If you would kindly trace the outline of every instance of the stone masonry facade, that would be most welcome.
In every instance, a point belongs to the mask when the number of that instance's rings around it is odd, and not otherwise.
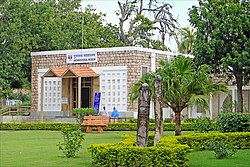
[[[128,104],[127,105],[127,111],[137,111],[137,101],[132,102],[129,97],[130,88],[134,83],[140,79],[141,75],[141,66],[145,66],[151,69],[151,53],[139,50],[124,50],[118,51],[97,51],[98,62],[91,63],[75,64],[67,64],[66,59],[66,53],[64,54],[42,55],[38,55],[32,56],[32,105],[33,111],[38,111],[38,69],[42,69],[67,67],[95,67],[118,66],[127,66],[128,71],[127,72],[128,77],[127,80],[127,87],[128,91],[127,100]],[[162,54],[156,54],[156,66],[158,66],[160,60],[166,60],[166,55]]]

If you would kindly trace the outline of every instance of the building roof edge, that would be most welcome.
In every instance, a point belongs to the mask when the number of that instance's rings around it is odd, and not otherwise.
[[[112,47],[108,48],[97,48],[81,49],[63,50],[46,51],[36,52],[31,52],[31,56],[41,56],[50,55],[61,54],[65,54],[77,52],[89,52],[87,51],[106,52],[123,51],[141,51],[146,52],[159,54],[172,55],[174,56],[180,54],[178,53],[172,52],[159,50],[146,48],[140,47]],[[194,56],[190,55],[183,54],[184,56],[188,57],[192,57]]]

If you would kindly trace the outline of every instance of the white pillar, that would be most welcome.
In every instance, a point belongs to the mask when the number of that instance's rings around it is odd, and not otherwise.
[[[232,112],[235,112],[235,106],[234,105],[236,101],[236,97],[235,90],[233,87],[232,92],[232,104],[233,104],[232,108]]]
[[[151,59],[151,71],[154,72],[156,71],[156,54],[152,52],[150,57]]]
[[[210,117],[211,121],[213,118],[213,101],[212,103],[213,99],[213,96],[211,92],[210,95],[209,103]]]
[[[81,108],[81,77],[78,77],[78,99],[77,97],[78,101],[77,99],[78,104],[77,107],[80,108]]]
[[[42,75],[41,80],[41,105],[40,118],[40,122],[43,122],[44,120],[44,78]]]
[[[151,62],[151,72],[155,72],[156,70],[156,54],[152,52],[150,56]],[[154,109],[154,103],[151,99],[150,104],[150,113],[149,117],[151,118],[155,118]]]

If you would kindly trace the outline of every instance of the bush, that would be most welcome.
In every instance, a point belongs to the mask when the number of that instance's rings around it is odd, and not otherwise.
[[[190,146],[192,149],[199,150],[204,150],[208,148],[206,144],[207,143],[211,141],[224,141],[225,144],[230,144],[238,148],[239,149],[250,149],[250,132],[236,132],[234,133],[199,133],[191,134],[180,136],[177,137],[178,142],[182,144],[186,144]]]
[[[227,112],[223,112],[217,117],[216,122],[217,126],[219,131],[224,132],[242,132],[249,131],[250,129],[250,124],[249,115],[239,113],[235,112],[231,113]]]
[[[198,119],[196,118],[186,118],[185,120],[184,118],[184,123],[193,123]]]
[[[197,119],[196,119],[193,125],[194,126],[194,130],[200,132],[207,132],[214,129],[213,126],[212,122],[211,122],[210,118],[206,117],[201,117]]]
[[[172,118],[165,118],[164,121],[164,123],[171,123],[172,122]]]
[[[71,157],[75,157],[76,154],[79,150],[82,145],[82,143],[84,139],[83,137],[84,135],[81,130],[79,130],[68,128],[69,129],[64,129],[62,130],[63,142],[58,144],[57,147],[58,145],[59,150],[62,150],[66,157],[71,158]]]
[[[215,157],[218,159],[222,159],[227,158],[231,156],[238,151],[237,150],[237,149],[233,147],[231,146],[233,145],[227,144],[226,143],[226,142],[222,140],[223,141],[211,141],[207,143],[208,149],[214,151],[215,153]]]
[[[227,146],[231,144],[239,149],[250,149],[250,145],[249,141],[250,137],[250,132],[238,132],[236,133],[198,133],[180,136],[165,136],[160,140],[157,143],[156,147],[139,148],[135,146],[135,135],[127,135],[123,136],[123,140],[119,143],[115,144],[95,144],[91,145],[88,149],[90,151],[93,165],[97,167],[101,166],[106,167],[114,167],[118,166],[123,167],[145,166],[150,167],[157,166],[161,167],[170,166],[186,166],[187,159],[186,158],[187,153],[190,152],[190,148],[208,149],[208,144],[209,142],[215,145],[216,149],[222,148],[225,149],[220,152],[216,150],[219,154],[218,155],[222,152],[228,156],[232,155],[234,153],[228,151],[228,147],[224,147],[224,145],[219,145],[219,143],[223,143]],[[149,143],[153,140],[153,136],[149,136]],[[224,152],[226,149],[227,153]]]
[[[169,146],[170,145],[166,145],[166,147],[161,146],[157,147],[150,147],[142,148],[135,146],[135,135],[126,135],[121,143],[113,144],[96,144],[92,145],[87,149],[90,151],[92,159],[92,164],[97,167],[114,167],[118,166],[123,167],[127,167],[144,166],[151,167],[158,166],[156,167],[175,166],[187,166],[186,162],[189,160],[185,157],[189,151],[189,147],[186,145],[177,144]],[[154,136],[149,136],[149,144],[151,139],[153,141]]]
[[[91,115],[95,116],[93,115],[98,115],[98,111],[96,109],[92,108],[73,108],[73,115],[75,115],[78,123],[82,123],[83,121],[83,117],[86,116]]]
[[[18,93],[15,93],[11,94],[8,98],[8,99],[15,100],[21,100],[23,102],[31,102],[31,95],[29,94]]]
[[[0,130],[60,130],[64,128],[68,128],[71,127],[73,128],[78,127],[79,129],[79,123],[71,123],[49,122],[45,122],[39,123],[41,122],[34,123],[36,122],[30,123],[32,122],[28,123],[0,123]],[[103,130],[106,131],[136,131],[137,129],[137,123],[120,122],[118,123],[109,123],[108,127],[104,127]],[[175,124],[173,123],[164,123],[163,126],[164,131],[174,131],[175,129]],[[193,124],[191,123],[182,123],[181,127],[182,129],[182,131],[193,131]],[[154,131],[155,129],[155,125],[154,123],[150,123],[149,125],[149,129],[150,131]],[[85,131],[85,127],[83,126],[81,126],[81,128],[84,132]],[[98,128],[93,128],[93,130],[96,130]]]
[[[77,123],[64,123],[48,122],[36,123],[32,122],[34,123],[0,123],[0,130],[54,130],[56,131],[61,130],[67,128],[73,128],[71,129],[79,128],[79,124]]]

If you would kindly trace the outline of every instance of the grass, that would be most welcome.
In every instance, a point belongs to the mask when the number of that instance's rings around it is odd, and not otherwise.
[[[216,159],[213,151],[199,151],[193,152],[188,155],[190,167],[249,167],[250,161],[250,150],[240,150],[237,152],[231,157],[224,159]]]
[[[83,147],[75,158],[66,158],[56,145],[58,142],[62,141],[61,132],[57,131],[0,131],[0,166],[7,167],[54,167],[58,166],[69,167],[87,167],[91,166],[91,160],[89,152],[88,153],[87,148],[90,144],[97,143],[115,143],[121,141],[121,135],[131,133],[135,134],[137,132],[110,132],[106,131],[102,134],[98,134],[94,132],[91,134],[85,134],[85,138]],[[228,159],[219,160],[215,159],[213,152],[206,151],[200,152],[193,152],[189,154],[190,163],[189,161],[190,167],[199,167],[203,166],[210,167],[218,167],[222,166],[233,167],[235,166],[240,167],[244,167],[249,166],[250,160],[250,150],[241,150],[232,157]],[[174,132],[165,132],[164,135],[174,135]],[[184,132],[181,134],[189,133],[191,132]]]
[[[54,167],[58,166],[69,167],[78,167],[76,166],[87,167],[91,165],[91,159],[89,153],[87,152],[87,148],[90,144],[97,143],[111,143],[120,142],[122,133],[132,133],[130,132],[105,132],[102,134],[98,134],[95,132],[91,134],[86,134],[84,143],[83,147],[79,152],[78,156],[74,158],[66,158],[56,145],[61,141],[62,141],[61,132],[57,131],[0,131],[0,166],[9,167]]]

